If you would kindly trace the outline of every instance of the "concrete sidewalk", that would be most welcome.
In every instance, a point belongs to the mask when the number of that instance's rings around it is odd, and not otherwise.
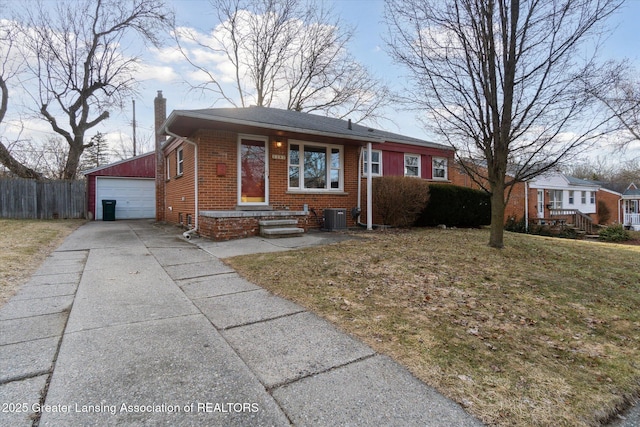
[[[17,295],[0,310],[0,403],[7,406],[0,414],[0,425],[29,426],[34,422],[42,426],[126,425],[237,425],[248,426],[277,425],[375,425],[468,426],[481,424],[455,404],[412,376],[407,370],[294,303],[275,296],[243,279],[217,258],[267,248],[278,250],[323,242],[326,236],[306,236],[303,240],[268,242],[259,239],[225,245],[199,240],[202,249],[182,239],[176,230],[158,228],[148,221],[111,222],[92,222],[75,231],[44,263]]]

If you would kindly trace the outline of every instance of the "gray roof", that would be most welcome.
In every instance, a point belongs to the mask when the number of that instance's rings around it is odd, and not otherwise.
[[[451,147],[411,137],[359,125],[345,120],[296,111],[263,107],[248,107],[244,108],[224,108],[189,110],[174,110],[162,127],[162,132],[167,130],[175,132],[174,128],[179,128],[179,122],[187,120],[220,122],[265,128],[283,131],[303,133],[375,143],[386,142],[392,142],[438,148],[438,149],[453,150]]]
[[[571,185],[582,186],[586,186],[590,187],[597,186],[601,186],[601,183],[594,181],[587,180],[565,175],[566,179],[568,180]]]
[[[640,197],[640,189],[636,188],[627,188],[623,193],[624,196],[636,196]]]

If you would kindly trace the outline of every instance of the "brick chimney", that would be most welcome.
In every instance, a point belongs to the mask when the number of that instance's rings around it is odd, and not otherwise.
[[[165,175],[164,156],[162,150],[162,146],[166,140],[166,136],[160,133],[161,126],[165,122],[167,114],[166,111],[166,100],[162,95],[162,91],[159,90],[155,99],[154,100],[154,118],[156,139],[155,140],[156,164],[156,221],[165,221],[165,215],[164,197],[165,187]]]

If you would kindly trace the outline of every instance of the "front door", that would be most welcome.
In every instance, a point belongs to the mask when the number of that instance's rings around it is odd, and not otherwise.
[[[544,218],[544,190],[538,190],[537,193],[537,212],[538,218]]]
[[[268,139],[260,137],[241,137],[239,143],[239,161],[238,202],[239,205],[268,205]]]

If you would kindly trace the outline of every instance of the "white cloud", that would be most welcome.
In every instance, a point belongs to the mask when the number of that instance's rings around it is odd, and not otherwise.
[[[143,81],[153,80],[164,83],[170,83],[179,79],[179,75],[173,67],[164,65],[157,65],[142,63],[137,65],[136,76],[136,80]]]
[[[177,62],[184,61],[184,57],[180,51],[180,50],[173,46],[160,48],[151,47],[148,51],[151,55],[154,60],[161,63],[170,63],[172,64]]]

